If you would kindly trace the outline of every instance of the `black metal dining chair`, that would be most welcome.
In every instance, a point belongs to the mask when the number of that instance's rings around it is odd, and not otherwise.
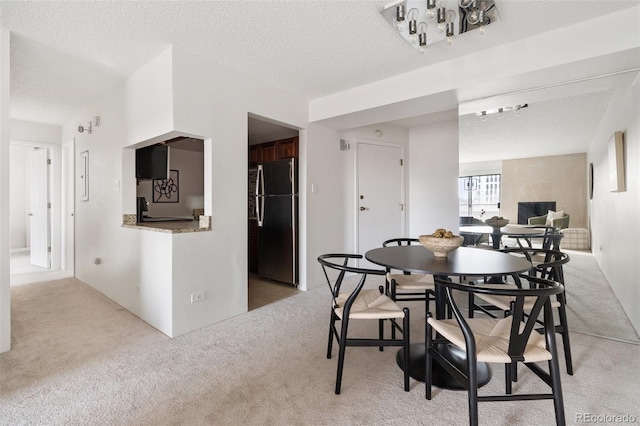
[[[417,274],[406,271],[392,271],[389,267],[386,270],[386,290],[391,299],[397,302],[402,301],[425,301],[425,314],[429,309],[429,304],[430,300],[435,301],[435,294],[434,279],[432,275],[428,274]],[[393,238],[383,242],[383,247],[396,246],[420,245],[419,239],[414,238]]]
[[[521,248],[523,249],[528,248],[530,249],[534,247],[534,241],[537,248],[559,250],[561,239],[565,236],[560,231],[560,229],[552,226],[530,226],[526,228],[538,229],[542,232],[538,235],[530,235],[526,234],[522,235],[511,235],[506,237],[512,239],[517,243],[517,246],[509,246],[505,245],[505,248]]]
[[[352,254],[324,254],[318,257],[318,261],[321,265],[332,296],[327,358],[331,358],[334,338],[339,345],[338,367],[336,380],[335,393],[340,394],[346,346],[354,346],[379,347],[381,352],[385,346],[402,346],[404,350],[404,357],[405,365],[409,365],[409,311],[407,307],[401,308],[390,298],[386,295],[382,286],[374,289],[364,289],[366,280],[369,275],[377,275],[384,276],[387,272],[382,269],[368,269],[349,266],[349,262],[362,259],[362,255]],[[349,337],[348,328],[351,320],[378,320],[378,339]],[[390,322],[394,330],[398,330],[402,335],[402,339],[384,339],[384,321]],[[409,369],[404,370],[404,390],[409,392]],[[341,321],[340,331],[336,325],[336,321]],[[344,279],[347,273],[356,276]],[[348,285],[354,281],[354,285]]]
[[[532,264],[529,275],[557,281],[564,285],[563,265],[569,262],[570,258],[567,253],[555,250],[526,248],[511,248],[501,250],[502,252],[527,258]],[[501,295],[479,294],[469,293],[469,317],[473,318],[475,311],[481,311],[490,316],[496,318],[495,311],[509,312],[513,298]],[[558,317],[558,324],[554,325],[554,329],[562,338],[567,373],[573,376],[573,367],[568,323],[566,311],[566,291],[558,294],[551,303],[552,308],[557,309]],[[508,285],[513,287],[518,284],[503,279],[503,283],[496,283],[497,287]],[[528,300],[525,304],[525,309],[531,309],[533,300]],[[482,304],[476,302],[476,296],[486,303]],[[538,325],[542,325],[542,321],[538,319]]]
[[[523,401],[541,399],[553,399],[557,425],[565,425],[565,417],[550,298],[563,292],[565,287],[559,282],[523,274],[514,276],[519,285],[515,287],[507,286],[497,287],[484,284],[468,285],[437,278],[434,285],[444,287],[447,301],[453,313],[453,319],[437,319],[427,313],[425,344],[426,397],[429,401],[432,396],[433,361],[437,363],[468,390],[469,420],[470,425],[478,425],[478,403],[488,401]],[[511,298],[510,310],[505,318],[464,318],[453,291],[478,295],[491,295]],[[505,393],[497,395],[478,395],[477,363],[502,363],[505,367]],[[518,363],[522,363],[551,388],[551,393],[513,393],[512,376]],[[449,359],[442,349],[451,343],[466,353],[466,374]],[[543,315],[543,335],[535,332],[538,315]],[[548,371],[537,364],[548,362]]]

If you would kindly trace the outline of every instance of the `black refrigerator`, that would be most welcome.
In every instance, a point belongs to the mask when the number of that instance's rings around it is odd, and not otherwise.
[[[258,164],[256,183],[256,214],[258,222],[258,276],[298,286],[297,232],[297,219],[298,203],[296,159],[287,159]]]

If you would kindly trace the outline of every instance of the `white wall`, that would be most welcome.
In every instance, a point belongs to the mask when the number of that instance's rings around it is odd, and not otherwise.
[[[457,185],[458,185],[458,159],[459,155],[458,134],[458,120],[439,123],[410,129],[410,166],[409,211],[409,234],[417,236],[424,234],[429,234],[439,228],[443,228],[457,232],[459,224]]]
[[[61,145],[61,134],[62,130],[60,126],[19,120],[11,120],[11,138],[13,141],[26,142],[30,143],[36,146],[42,146],[39,144],[50,144],[58,146]]]
[[[463,163],[459,164],[459,177],[477,175],[498,174],[502,174],[502,160],[497,160],[495,161],[490,161],[470,163]]]
[[[9,275],[10,261],[10,231],[9,180],[10,130],[9,118],[10,100],[10,34],[8,30],[0,27],[0,353],[11,350],[11,338],[10,281]]]
[[[306,127],[307,101],[290,93],[282,92],[216,65],[172,48],[146,65],[94,106],[86,110],[86,118],[100,113],[102,124],[91,133],[76,136],[76,156],[87,149],[90,155],[89,202],[76,201],[76,273],[77,277],[172,337],[247,311],[248,274],[246,210],[248,113],[252,113],[300,128]],[[204,138],[204,213],[212,217],[212,231],[181,234],[160,234],[121,227],[123,214],[135,214],[136,184],[134,174],[134,148],[176,133]],[[190,303],[190,293],[204,291],[207,299],[196,304]],[[64,126],[64,139],[75,135],[76,121]],[[92,262],[97,256],[102,260],[98,266]],[[301,284],[307,281],[303,275]]]
[[[407,236],[419,235],[431,229],[444,226],[450,229],[457,229],[458,223],[457,191],[458,167],[458,120],[411,129],[387,125],[368,126],[337,132],[311,124],[306,132],[301,132],[301,142],[308,136],[311,142],[301,144],[301,157],[309,162],[306,178],[306,224],[308,281],[309,288],[324,284],[324,278],[317,262],[317,255],[332,252],[353,252],[355,245],[355,214],[356,204],[355,183],[355,155],[354,142],[358,139],[399,143],[405,146],[405,172],[407,212]],[[341,138],[351,143],[350,151],[340,151],[339,142]],[[310,193],[311,184],[317,184],[317,192]],[[382,131],[381,137],[375,134],[376,129]],[[432,203],[429,199],[438,199],[439,203]]]
[[[316,258],[322,253],[349,251],[344,239],[347,233],[344,219],[347,214],[345,192],[350,190],[351,183],[344,172],[350,157],[338,148],[340,137],[337,132],[310,123],[308,128],[300,133],[300,189],[303,193],[298,202],[305,211],[300,224],[302,238],[300,242],[303,249],[301,252],[307,277],[306,288],[312,288],[325,283],[322,271]],[[311,192],[311,184],[318,185],[315,193]]]
[[[592,250],[604,274],[636,330],[640,332],[640,288],[638,284],[640,280],[640,245],[640,229],[637,218],[640,211],[640,83],[637,78],[632,87],[619,89],[613,95],[607,110],[590,145],[588,153],[588,161],[594,164],[594,189],[593,198],[590,203],[590,215],[592,234]],[[610,192],[607,142],[615,131],[624,131],[625,157],[626,191],[618,193]]]

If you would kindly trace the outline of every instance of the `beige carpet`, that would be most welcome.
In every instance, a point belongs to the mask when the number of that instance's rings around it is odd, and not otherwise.
[[[573,251],[567,250],[571,260],[564,266],[567,297],[567,303],[566,307],[569,325],[572,331],[630,341],[640,343],[640,338],[620,305],[615,295],[601,271],[593,255],[589,252]]]
[[[249,424],[272,425],[450,425],[467,423],[466,393],[436,390],[433,401],[425,401],[423,384],[412,380],[410,393],[403,392],[401,372],[395,363],[395,351],[353,347],[347,351],[342,395],[333,394],[337,359],[325,359],[330,297],[325,286],[312,290],[171,340],[79,281],[69,279],[12,288],[13,351],[0,355],[0,425],[228,425]],[[604,415],[629,414],[640,420],[639,400],[640,346],[574,333],[572,337],[575,376],[562,375],[567,421],[572,424],[582,414]],[[480,422],[487,425],[538,425],[555,423],[551,401],[480,404]],[[412,341],[422,341],[423,332],[422,305],[415,303],[412,307]],[[545,389],[530,372],[523,370],[515,391]],[[480,393],[501,392],[503,380],[502,368],[497,367],[491,382]],[[360,335],[376,333],[375,324],[358,324],[353,330]]]

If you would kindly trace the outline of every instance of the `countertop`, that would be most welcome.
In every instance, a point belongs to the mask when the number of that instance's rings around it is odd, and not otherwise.
[[[210,217],[201,216],[200,221],[177,221],[155,222],[149,222],[135,223],[135,215],[124,215],[122,227],[142,230],[175,234],[176,233],[185,233],[211,231],[210,221]],[[132,218],[127,216],[133,216]]]

